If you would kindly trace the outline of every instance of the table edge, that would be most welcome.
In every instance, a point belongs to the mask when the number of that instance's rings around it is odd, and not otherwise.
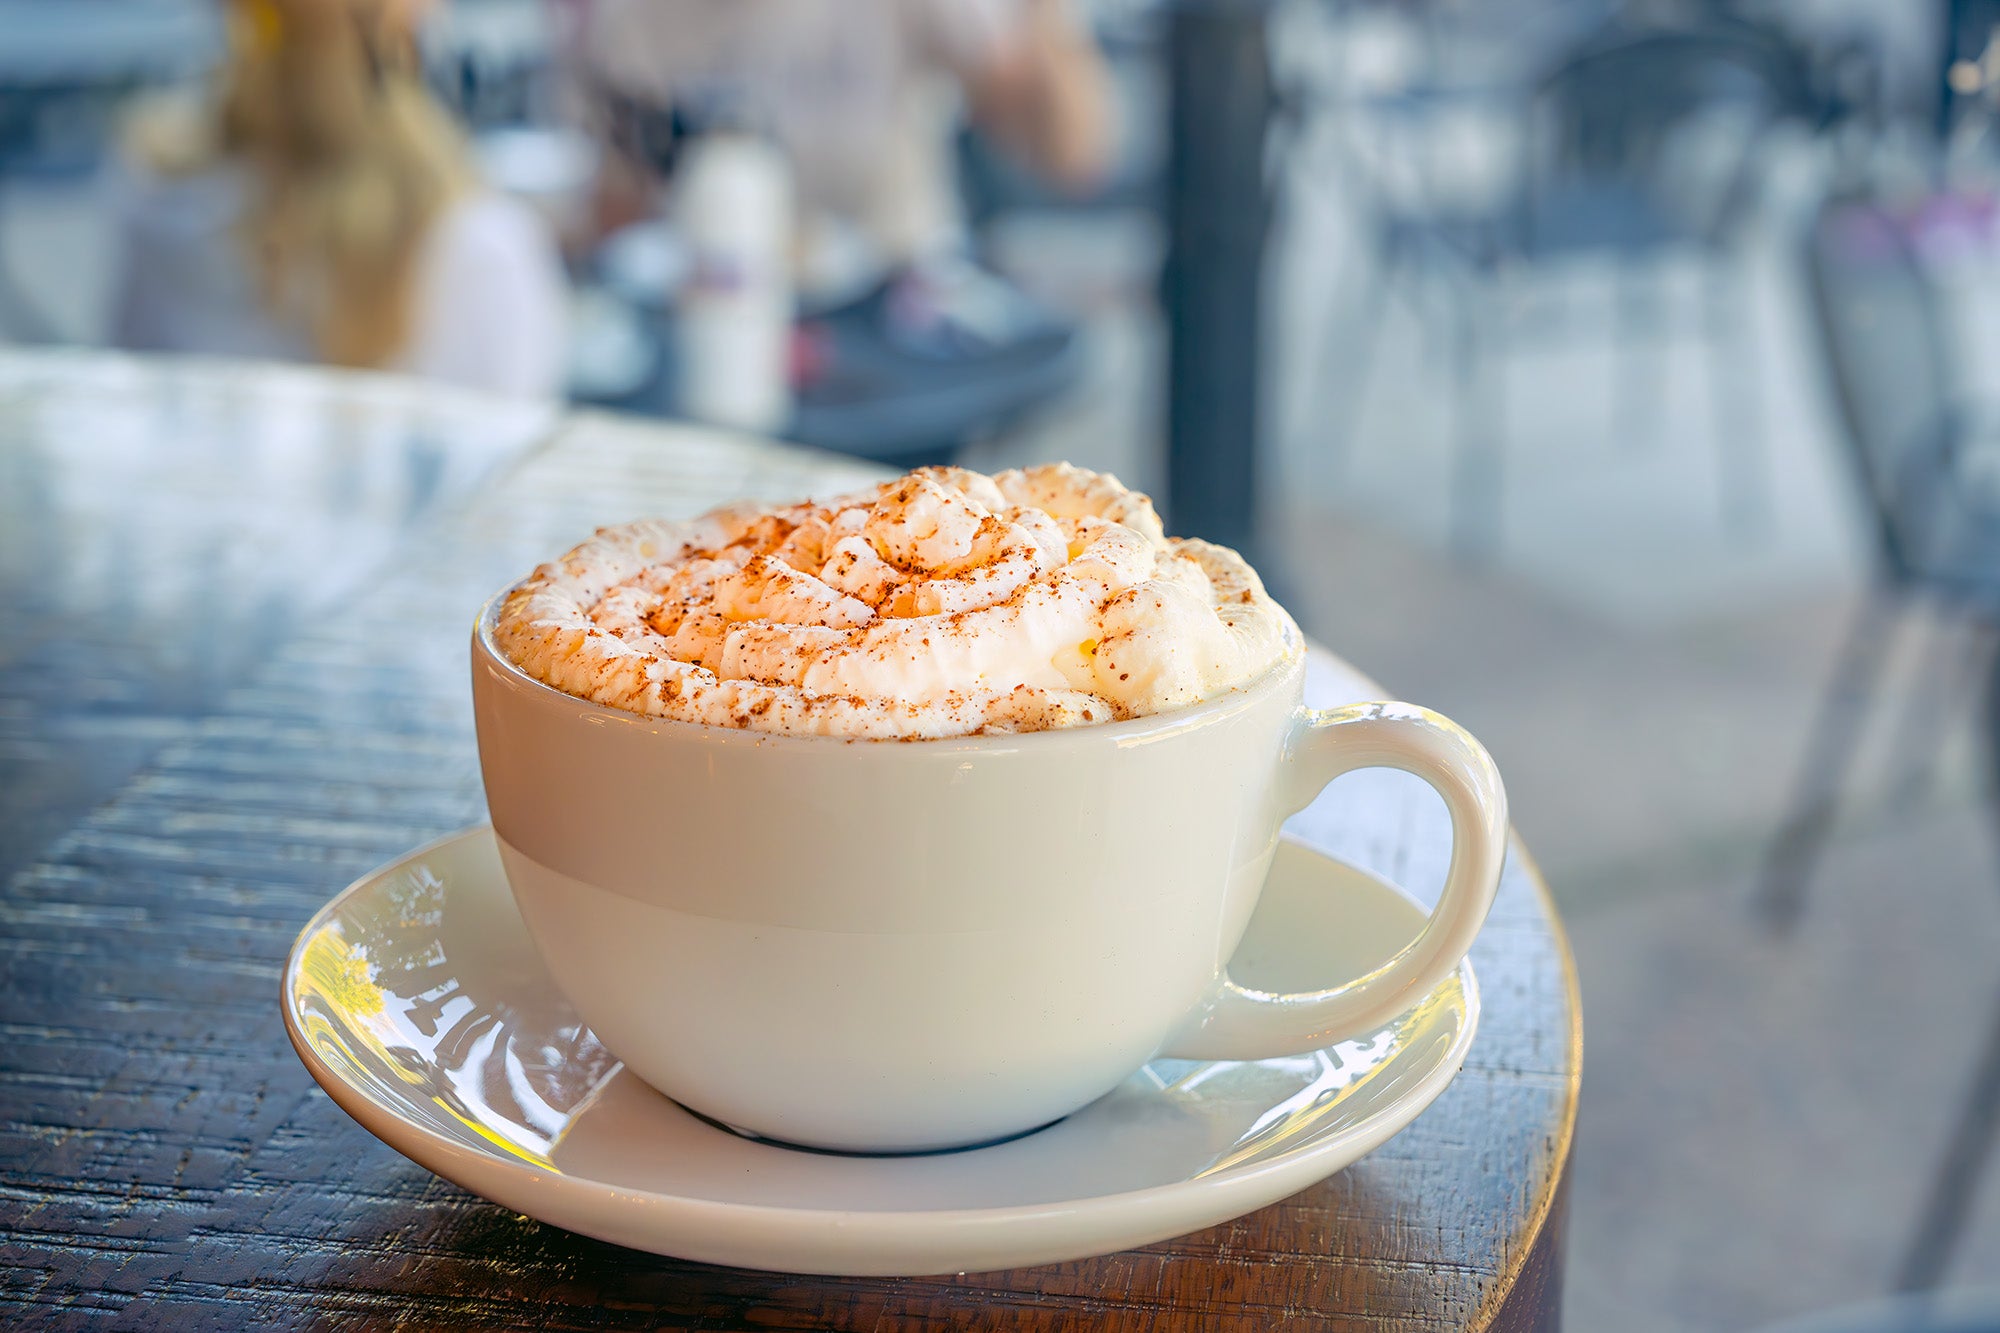
[[[1508,1266],[1491,1289],[1467,1333],[1485,1333],[1495,1325],[1538,1246],[1561,1195],[1568,1172],[1576,1125],[1582,1073],[1583,1037],[1580,984],[1574,952],[1553,895],[1538,865],[1517,833],[1510,833],[1510,850],[1544,909],[1562,967],[1563,988],[1570,1019],[1567,1055],[1567,1084],[1564,1115],[1549,1156],[1554,1166],[1554,1183],[1537,1202],[1534,1216]],[[1558,1236],[1553,1239],[1559,1247],[1565,1238]]]

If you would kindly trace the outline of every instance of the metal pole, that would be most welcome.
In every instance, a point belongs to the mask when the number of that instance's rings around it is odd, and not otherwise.
[[[1183,0],[1169,10],[1168,57],[1170,88],[1167,212],[1168,244],[1162,280],[1162,300],[1168,335],[1166,495],[1160,497],[1170,531],[1234,546],[1261,564],[1255,528],[1259,423],[1262,268],[1271,211],[1264,164],[1273,100],[1267,45],[1268,0]]]

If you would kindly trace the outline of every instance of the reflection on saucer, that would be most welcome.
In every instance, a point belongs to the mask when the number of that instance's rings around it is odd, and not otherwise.
[[[550,987],[533,959],[504,986],[469,986],[459,959],[485,941],[455,937],[445,911],[446,886],[433,865],[418,860],[378,878],[371,893],[355,896],[344,911],[304,937],[297,951],[294,998],[308,1042],[322,1057],[354,1070],[376,1087],[400,1079],[405,1097],[425,1097],[464,1129],[538,1165],[618,1065]]]
[[[1302,1056],[1253,1062],[1154,1061],[1101,1100],[1045,1128],[985,1146],[933,1154],[866,1156],[798,1149],[747,1136],[689,1112],[624,1071],[578,1020],[544,973],[508,893],[489,828],[447,838],[363,879],[329,904],[300,935],[286,974],[286,1020],[302,1059],[329,1094],[374,1133],[418,1162],[510,1208],[622,1244],[712,1262],[804,1272],[908,1274],[999,1268],[1104,1253],[1217,1223],[1288,1195],[1364,1156],[1430,1104],[1462,1064],[1475,1030],[1479,999],[1467,964],[1390,1026]],[[1343,864],[1289,843],[1281,848],[1256,919],[1231,969],[1242,980],[1293,987],[1340,984],[1415,937],[1425,913],[1392,887]]]

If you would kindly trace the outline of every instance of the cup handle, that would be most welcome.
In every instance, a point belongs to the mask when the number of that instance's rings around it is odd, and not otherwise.
[[[1376,702],[1325,710],[1300,709],[1280,780],[1280,796],[1288,813],[1304,808],[1333,779],[1357,768],[1390,767],[1416,774],[1440,793],[1449,811],[1453,842],[1445,885],[1426,927],[1412,943],[1368,974],[1328,990],[1279,994],[1243,988],[1222,972],[1186,1025],[1160,1051],[1162,1057],[1195,1059],[1258,1059],[1311,1052],[1342,1038],[1377,1029],[1414,1005],[1457,966],[1482,926],[1496,892],[1507,839],[1507,806],[1503,783],[1489,754],[1467,731],[1437,713],[1404,703]]]

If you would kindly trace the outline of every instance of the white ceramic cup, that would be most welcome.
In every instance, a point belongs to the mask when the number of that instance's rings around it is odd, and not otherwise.
[[[1304,654],[1293,653],[1249,687],[1186,710],[1119,723],[1033,733],[908,742],[782,736],[645,717],[574,698],[525,675],[491,641],[496,597],[473,634],[473,698],[484,781],[506,874],[528,929],[556,982],[603,1043],[643,1080],[693,1110],[740,1130],[798,1144],[849,1151],[918,1151],[977,1143],[1033,1129],[1090,1103],[1154,1056],[1247,1059],[1301,1053],[1382,1024],[1414,1004],[1457,965],[1484,921],[1496,887],[1507,834],[1504,787],[1484,748],[1450,720],[1411,705],[1378,702],[1322,711],[1302,707]],[[1235,986],[1226,968],[1257,903],[1283,821],[1342,772],[1379,765],[1415,772],[1443,795],[1455,839],[1445,886],[1426,930],[1376,970],[1320,992],[1274,995]]]

